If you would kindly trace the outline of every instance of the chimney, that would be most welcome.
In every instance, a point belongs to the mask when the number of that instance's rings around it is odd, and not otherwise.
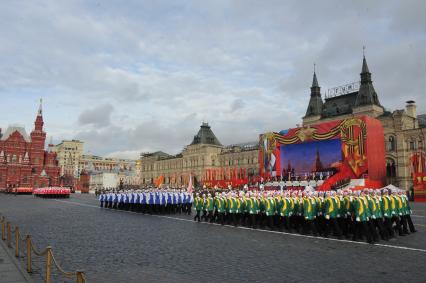
[[[406,102],[406,114],[411,117],[416,118],[417,118],[416,107],[415,101],[411,100],[410,100]]]

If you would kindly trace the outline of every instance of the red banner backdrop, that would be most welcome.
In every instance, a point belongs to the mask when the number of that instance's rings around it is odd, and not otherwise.
[[[267,180],[276,177],[281,177],[282,171],[280,159],[283,147],[290,145],[301,144],[316,141],[325,141],[339,139],[341,143],[341,152],[342,160],[333,165],[337,172],[326,180],[319,189],[326,190],[330,189],[333,185],[345,179],[367,178],[378,186],[383,185],[386,176],[384,138],[383,128],[380,121],[366,116],[353,117],[342,120],[338,120],[305,127],[294,128],[278,133],[274,132],[260,135],[260,151],[259,155],[261,176]],[[305,174],[315,173],[313,168],[313,171]],[[311,146],[316,146],[314,142]]]
[[[413,174],[414,180],[413,178],[414,188],[414,199],[415,201],[426,202],[426,173],[415,173]]]
[[[424,153],[418,152],[413,154],[410,158],[411,171],[413,179],[414,193],[414,197],[415,201],[426,202],[426,159]]]
[[[202,178],[202,184],[209,188],[213,188],[215,187],[222,188],[226,188],[231,185],[234,188],[241,187],[253,180],[250,180],[246,168],[235,167],[233,168],[213,168],[204,170]]]

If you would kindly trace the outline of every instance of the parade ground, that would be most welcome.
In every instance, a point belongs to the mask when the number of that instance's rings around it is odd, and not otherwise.
[[[19,226],[23,235],[30,233],[37,248],[52,246],[56,258],[65,270],[83,269],[89,282],[303,282],[378,282],[391,281],[424,282],[426,275],[426,203],[412,203],[413,214],[412,218],[418,232],[413,234],[372,245],[364,242],[355,242],[330,238],[322,238],[282,232],[194,222],[188,215],[148,215],[100,208],[97,199],[92,195],[73,195],[68,199],[41,199],[30,196],[0,194],[0,213],[15,225]],[[32,280],[42,282],[41,272],[45,262],[35,259],[35,270]],[[55,282],[65,282],[54,274]]]

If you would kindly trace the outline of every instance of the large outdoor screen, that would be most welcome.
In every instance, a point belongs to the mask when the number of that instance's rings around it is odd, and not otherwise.
[[[329,140],[305,142],[280,146],[280,165],[281,171],[283,177],[291,176],[293,177],[311,175],[314,173],[325,175],[332,174],[334,170],[338,167],[342,160],[342,147],[340,139],[331,139]]]

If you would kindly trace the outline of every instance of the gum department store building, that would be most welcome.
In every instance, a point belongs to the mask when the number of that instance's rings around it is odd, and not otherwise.
[[[259,171],[258,152],[258,142],[226,146],[223,146],[216,137],[210,127],[207,123],[202,123],[199,132],[194,137],[192,143],[186,146],[181,153],[174,155],[170,155],[160,151],[152,153],[141,153],[141,169],[140,180],[142,185],[153,184],[158,177],[164,176],[164,184],[169,185],[181,186],[188,184],[190,174],[193,176],[195,184],[199,184],[205,177],[206,170],[217,170],[220,168],[226,169],[226,173],[220,172],[221,176],[217,175],[216,178],[225,179],[230,179],[229,170],[237,168],[238,171],[242,169],[246,171],[248,176],[252,177],[257,175]],[[227,173],[227,176],[222,175]]]
[[[321,96],[319,84],[315,73],[314,74],[310,98],[306,114],[303,118],[303,125],[307,126],[327,121],[342,119],[353,116],[366,115],[378,119],[383,125],[385,136],[386,164],[387,182],[408,190],[412,189],[412,179],[411,175],[412,171],[410,159],[417,154],[424,154],[425,150],[426,124],[426,115],[417,115],[416,110],[416,105],[414,101],[407,101],[405,109],[397,110],[392,112],[385,109],[381,104],[378,96],[373,86],[370,72],[365,57],[363,59],[360,82],[333,89],[323,101]],[[338,95],[332,95],[334,90]],[[343,94],[340,88],[344,88]]]
[[[362,64],[361,78],[359,82],[329,90],[323,101],[315,71],[314,73],[309,103],[307,109],[306,114],[303,118],[303,127],[323,122],[342,119],[353,116],[366,115],[378,119],[384,127],[385,138],[387,182],[408,190],[412,189],[411,167],[410,158],[415,154],[424,154],[425,150],[426,126],[426,114],[417,115],[415,101],[408,101],[405,109],[389,111],[382,106],[373,85],[370,72],[364,56]],[[258,152],[259,148],[257,143],[250,143],[224,147],[213,133],[208,124],[203,123],[198,133],[194,138],[191,144],[185,147],[181,154],[172,156],[163,152],[145,153],[141,154],[140,180],[143,185],[152,184],[160,176],[164,176],[164,185],[187,185],[189,173],[193,175],[196,182],[203,181],[204,173],[207,169],[219,169],[240,168],[246,169],[249,176],[257,176],[259,172]]]

